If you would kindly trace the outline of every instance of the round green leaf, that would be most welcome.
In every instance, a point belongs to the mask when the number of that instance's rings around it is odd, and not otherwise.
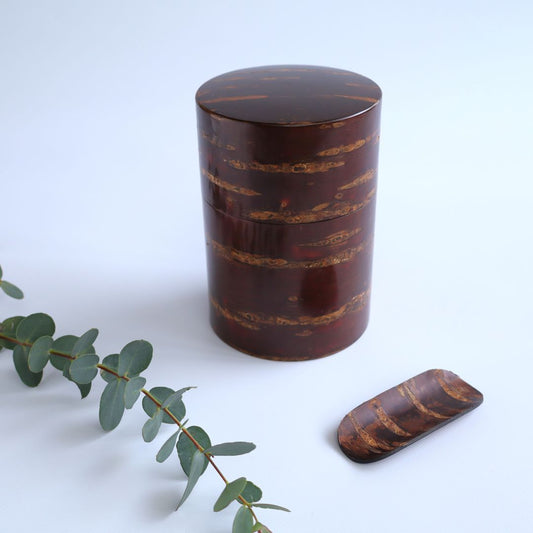
[[[55,324],[51,317],[43,313],[36,313],[28,316],[19,323],[16,332],[17,340],[24,342],[32,343],[40,337],[45,336],[53,336],[55,329]]]
[[[13,351],[13,359],[16,371],[24,384],[30,387],[36,387],[40,382],[43,375],[43,371],[35,373],[29,369],[28,358],[29,351],[27,347],[17,345]]]
[[[174,405],[174,404],[178,404],[180,401],[184,393],[196,387],[187,387],[180,389],[172,394],[168,397],[166,399],[163,403],[162,406],[164,408],[170,408],[171,412]]]
[[[69,373],[72,380],[78,384],[89,384],[96,377],[98,370],[96,366],[99,362],[99,357],[95,354],[87,354],[79,357],[71,362]]]
[[[189,476],[190,472],[192,459],[197,449],[196,447],[185,433],[182,432],[179,436],[177,447],[177,450],[181,466],[186,475]],[[201,427],[196,426],[192,426],[186,429],[200,445],[205,449],[211,447],[211,442],[209,436]],[[207,468],[207,461],[204,469]]]
[[[102,394],[100,401],[99,419],[101,425],[104,430],[109,431],[115,428],[119,424],[125,410],[124,393],[125,384],[124,380],[115,378],[114,381],[107,384]]]
[[[149,392],[157,401],[162,406],[168,398],[174,394],[174,390],[167,387],[154,387]],[[168,408],[172,414],[179,420],[182,420],[186,413],[185,407],[182,401],[177,402],[172,402],[172,406]],[[150,418],[153,416],[158,407],[148,396],[144,396],[142,403],[143,409]],[[175,423],[169,415],[165,413],[162,422],[169,424],[173,424]]]
[[[214,511],[217,512],[222,510],[226,508],[230,503],[238,498],[241,494],[245,487],[247,482],[246,478],[242,477],[227,484],[224,489],[215,503],[214,507]]]
[[[0,287],[4,292],[4,293],[13,298],[17,299],[21,299],[25,296],[24,295],[21,289],[11,283],[4,280],[0,280]]]
[[[77,341],[78,337],[71,335],[65,335],[54,340],[53,345],[52,343],[51,351],[61,352],[67,355],[72,355],[72,349]],[[66,357],[59,356],[51,353],[50,361],[53,366],[59,370],[63,370],[65,365],[68,360]]]
[[[177,419],[181,421],[185,417],[186,411],[185,405],[181,399],[183,394],[187,391],[196,387],[185,387],[175,392],[166,399],[162,404],[162,408],[167,410],[174,415]],[[175,423],[166,413],[163,421],[166,423]]]
[[[48,362],[50,356],[49,352],[53,343],[53,339],[49,336],[43,336],[35,341],[29,351],[28,358],[29,369],[35,373],[42,371]]]
[[[70,369],[72,361],[71,359],[66,359],[65,363],[63,367],[63,376],[69,380],[72,381],[72,379],[70,375]]]
[[[146,378],[138,376],[136,377],[130,378],[130,380],[126,382],[124,397],[125,401],[125,405],[126,409],[131,409],[137,400],[140,394],[140,390],[143,388],[146,383]]]
[[[170,406],[166,407],[166,410],[170,411],[176,419],[182,421],[186,414],[186,409],[184,403],[181,401],[174,401]],[[176,422],[172,419],[169,415],[165,413],[163,420],[164,423],[168,423],[172,424]]]
[[[20,316],[15,316],[7,319],[3,321],[0,325],[0,332],[4,335],[11,338],[16,339],[16,331],[18,324],[22,321],[24,317]],[[0,345],[8,349],[13,350],[17,344],[11,341],[0,339]]]
[[[167,387],[153,387],[149,392],[156,400],[161,406],[167,398],[171,396],[174,392],[173,390]],[[142,406],[147,415],[151,418],[155,413],[158,407],[148,396],[145,396],[142,402]]]
[[[181,429],[179,429],[171,435],[163,445],[160,449],[156,457],[156,461],[160,463],[164,462],[165,460],[169,458],[173,450],[176,445],[177,439]]]
[[[98,329],[92,328],[86,332],[80,337],[77,340],[72,349],[72,355],[76,357],[82,355],[89,353],[94,353],[94,348],[92,345],[96,339],[98,335]]]
[[[212,446],[208,449],[204,451],[214,456],[236,456],[246,454],[252,451],[256,448],[255,444],[247,442],[229,442]]]
[[[118,373],[122,376],[137,376],[149,366],[152,358],[153,349],[151,344],[144,340],[136,340],[127,344],[121,351],[119,355],[119,360]]]
[[[248,481],[241,495],[248,503],[252,503],[257,502],[262,499],[262,491],[259,487],[252,483],[253,482]]]
[[[110,354],[103,359],[101,365],[106,367],[115,372],[118,373],[118,362],[119,354]],[[115,375],[102,369],[100,373],[102,378],[105,381],[109,383],[117,379]]]
[[[237,512],[234,520],[232,529],[232,533],[249,533],[252,531],[253,523],[253,517],[249,508],[241,505]]]
[[[156,437],[161,426],[163,415],[163,413],[159,408],[151,419],[150,417],[143,426],[142,431],[142,435],[145,442],[150,442]]]

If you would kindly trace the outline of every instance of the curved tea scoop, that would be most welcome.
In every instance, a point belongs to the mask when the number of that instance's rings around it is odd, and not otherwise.
[[[352,460],[361,463],[373,462],[389,456],[480,405],[484,395],[450,371],[439,369],[432,369],[413,377],[365,402],[348,413],[338,427],[338,441],[342,451]]]

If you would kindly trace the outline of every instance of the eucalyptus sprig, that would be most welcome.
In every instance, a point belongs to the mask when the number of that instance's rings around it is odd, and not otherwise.
[[[25,317],[19,316],[10,317],[0,323],[0,349],[12,350],[15,369],[23,383],[30,387],[37,387],[42,380],[44,368],[49,364],[62,372],[65,378],[77,385],[83,399],[89,394],[92,382],[99,372],[106,384],[100,399],[99,414],[100,425],[107,431],[115,429],[119,424],[126,409],[131,409],[142,393],[142,406],[148,418],[142,429],[142,437],[147,442],[154,440],[163,424],[176,424],[178,429],[163,443],[156,456],[157,462],[164,462],[176,451],[182,468],[188,478],[186,486],[177,505],[176,510],[184,503],[209,465],[213,467],[224,483],[224,487],[214,506],[214,511],[221,511],[235,501],[239,506],[233,522],[232,533],[271,533],[270,529],[259,521],[256,512],[257,508],[289,511],[284,507],[260,502],[263,490],[244,477],[229,481],[216,464],[214,458],[218,456],[234,456],[246,454],[254,450],[255,444],[248,442],[229,442],[213,445],[207,432],[199,426],[189,426],[185,420],[186,410],[182,395],[194,387],[187,387],[177,390],[166,387],[145,388],[146,380],[141,374],[148,368],[153,356],[153,346],[145,340],[135,340],[125,345],[119,353],[108,355],[101,360],[93,347],[99,331],[93,328],[79,336],[66,335],[55,338],[55,323],[49,315],[42,313],[35,313]],[[2,271],[0,267],[0,286],[8,296],[20,299],[24,295],[18,287],[2,279]]]

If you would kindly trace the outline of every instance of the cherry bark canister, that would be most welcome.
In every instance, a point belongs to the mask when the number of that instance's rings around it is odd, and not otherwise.
[[[201,176],[204,205],[211,324],[217,335],[228,344],[246,353],[276,360],[303,360],[326,356],[347,347],[361,336],[368,324],[377,174],[381,90],[371,79],[348,71],[322,67],[285,65],[252,68],[235,71],[213,78],[200,87],[196,95]]]

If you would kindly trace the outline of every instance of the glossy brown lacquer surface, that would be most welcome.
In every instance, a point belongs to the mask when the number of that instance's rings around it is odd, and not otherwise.
[[[338,441],[343,452],[352,460],[362,463],[372,462],[385,458],[480,405],[484,399],[481,393],[449,370],[433,369],[418,375],[385,392],[353,409],[342,421],[338,429]]]
[[[381,91],[371,80],[347,71],[309,66],[276,66],[235,71],[210,80],[197,91],[200,164],[204,203],[211,319],[214,330],[224,341],[242,351],[263,357],[284,360],[310,359],[336,352],[352,343],[364,332],[368,319],[376,187]]]

